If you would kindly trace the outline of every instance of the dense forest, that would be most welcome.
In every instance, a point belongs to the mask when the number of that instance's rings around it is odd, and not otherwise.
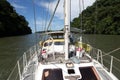
[[[105,34],[120,35],[120,0],[96,0],[96,1],[93,5],[88,7],[83,11],[82,12],[79,16],[79,17],[73,19],[72,23],[71,21],[71,26],[74,27],[80,28],[80,29],[84,30],[84,33],[89,34]]]
[[[26,34],[30,34],[31,32],[31,30],[29,26],[28,27],[28,22],[26,20],[24,16],[20,15],[17,13],[16,12],[14,8],[15,7],[12,7],[8,1],[4,0],[0,0],[0,37],[9,36],[22,35]]]

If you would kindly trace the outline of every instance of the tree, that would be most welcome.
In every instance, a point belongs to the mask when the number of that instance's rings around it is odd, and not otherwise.
[[[82,17],[82,25],[83,29],[84,27],[85,33],[90,34],[96,33],[97,34],[115,34],[113,35],[118,34],[119,36],[120,32],[120,13],[119,9],[120,5],[120,0],[100,0],[96,2],[91,6],[87,7],[82,13],[82,16],[81,16],[81,14],[71,22],[71,26],[74,27],[81,25],[80,23],[81,18]],[[80,28],[79,26],[78,28]]]
[[[20,35],[27,34],[31,33],[31,30],[29,26],[28,27],[28,22],[26,20],[24,16],[20,15],[17,13],[16,12],[14,9],[15,8],[11,6],[10,3],[5,0],[1,0],[0,3],[0,37],[9,36]]]

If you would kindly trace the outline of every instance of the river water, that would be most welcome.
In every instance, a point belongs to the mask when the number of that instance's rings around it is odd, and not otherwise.
[[[39,37],[34,34],[30,34],[28,35],[14,37],[10,37],[0,38],[0,80],[6,80],[8,76],[8,75],[15,64],[18,58],[19,60],[19,56],[20,58],[24,52],[32,46],[37,43],[38,39],[37,38]],[[120,48],[120,36],[118,35],[85,35],[85,38],[86,36],[88,40],[89,38],[89,43],[95,47],[96,47],[103,50],[105,52],[109,52],[117,48]],[[114,56],[119,59],[120,59],[120,50],[115,53],[110,54]]]

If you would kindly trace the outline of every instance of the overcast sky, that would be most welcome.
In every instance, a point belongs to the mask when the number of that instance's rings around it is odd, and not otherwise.
[[[36,21],[37,31],[42,31],[46,28],[44,27],[47,26],[50,19],[50,17],[52,14],[58,0],[35,0],[31,1],[33,0],[8,0],[15,9],[19,15],[21,15],[25,16],[26,19],[29,23],[29,25],[34,33],[35,29],[34,16],[34,9],[35,6],[35,11]],[[64,0],[60,0],[60,1],[59,5],[55,14],[55,16],[51,25],[51,29],[58,30],[63,28],[64,24],[64,17],[63,10],[64,12],[63,5]],[[78,17],[80,11],[79,10],[79,0],[75,0],[71,0],[71,6],[72,4],[71,13],[71,20],[76,17]],[[95,1],[96,0],[84,0],[84,10],[87,6],[91,6]],[[81,7],[83,10],[83,6],[82,8],[83,5],[81,3]],[[34,1],[34,7],[33,6],[33,1]],[[80,0],[81,1],[83,0]]]

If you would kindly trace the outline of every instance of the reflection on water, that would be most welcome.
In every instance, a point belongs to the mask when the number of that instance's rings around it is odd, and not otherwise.
[[[35,34],[31,34],[29,35],[22,36],[12,37],[0,38],[0,80],[6,80],[8,76],[9,73],[15,64],[17,59],[28,49],[32,46],[37,43],[38,39],[36,39],[41,36],[37,36],[36,38],[36,35]],[[120,47],[120,36],[116,35],[85,35],[85,37],[89,40],[86,40],[90,42],[89,43],[93,45],[93,46],[103,50],[103,51],[108,52],[115,49]],[[120,50],[115,53],[112,53],[112,55],[120,59]]]

